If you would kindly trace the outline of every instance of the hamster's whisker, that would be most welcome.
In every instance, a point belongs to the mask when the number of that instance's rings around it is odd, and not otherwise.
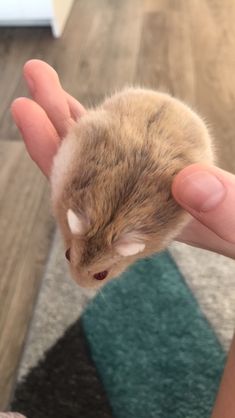
[[[106,299],[103,291],[103,288],[101,288],[98,290],[98,294],[100,294],[107,307],[109,306],[108,301],[107,297]]]

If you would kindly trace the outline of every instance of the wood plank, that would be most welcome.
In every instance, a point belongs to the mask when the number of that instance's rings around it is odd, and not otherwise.
[[[0,248],[1,257],[0,270],[0,391],[0,410],[4,410],[9,400],[19,360],[23,347],[36,296],[40,285],[42,270],[46,260],[53,230],[53,222],[50,214],[48,186],[44,178],[27,156],[23,143],[12,141],[0,141],[0,229],[1,233]]]
[[[55,54],[54,60],[52,63],[59,73],[64,87],[87,106],[93,106],[102,100],[109,92],[121,87],[125,84],[132,84],[139,44],[140,33],[142,18],[142,5],[141,0],[120,0],[118,4],[107,0],[102,0],[98,4],[96,0],[90,0],[90,2],[82,1],[77,2],[73,12],[76,17],[70,19],[63,36],[64,50],[66,55],[62,58],[58,50]],[[68,67],[68,62],[73,62],[72,66]],[[51,50],[48,58],[51,59]]]
[[[178,0],[175,2],[169,1],[168,4],[167,14],[168,42],[167,52],[168,72],[170,89],[170,93],[186,102],[191,106],[196,107],[195,86],[195,77],[194,58],[191,42],[191,30],[187,14],[186,3],[184,0]]]
[[[235,150],[235,128],[234,124],[235,104],[235,19],[235,3],[230,0],[225,0],[222,5],[219,0],[193,0],[189,2],[185,0],[167,0],[164,7],[159,7],[157,11],[152,11],[145,14],[144,18],[140,48],[136,72],[136,79],[137,83],[168,92],[184,100],[203,116],[207,122],[215,139],[218,156],[219,165],[223,168],[235,173],[235,164],[234,160]]]
[[[9,109],[11,101],[16,97],[28,94],[22,78],[22,68],[25,61],[32,58],[42,59],[50,64],[58,71],[64,88],[80,100],[87,106],[92,106],[103,99],[107,93],[121,87],[125,84],[132,84],[138,51],[142,16],[142,5],[141,0],[120,0],[117,4],[108,0],[88,0],[75,1],[73,8],[62,37],[56,41],[48,28],[0,29],[0,61],[4,64],[0,66],[0,138],[19,139],[19,135],[12,121]]]
[[[143,0],[144,8],[144,13],[156,12],[160,11],[165,10],[166,5],[167,1],[165,0]]]
[[[157,12],[147,13],[144,15],[143,20],[142,30],[140,46],[137,63],[135,77],[135,83],[140,85],[158,90],[167,91],[171,90],[169,74],[169,66],[167,54],[168,48],[168,39],[169,41],[168,33],[167,16],[165,11],[163,10]]]
[[[102,62],[101,71],[99,77],[99,83],[103,95],[111,93],[115,90],[118,90],[127,85],[133,85],[140,42],[143,14],[143,4],[142,0],[120,0],[116,5],[114,11],[114,16],[106,48],[104,60]]]
[[[219,157],[220,166],[235,173],[235,126],[234,122],[235,108],[235,70],[235,3],[231,0],[224,0],[222,4],[219,0],[207,0],[202,1],[192,0],[190,4],[185,2],[186,6],[186,12],[188,17],[191,30],[191,40],[195,70],[195,87],[197,108],[206,118],[216,139]]]
[[[136,81],[155,89],[165,91],[178,97],[192,105],[195,101],[195,95],[193,51],[191,46],[189,21],[185,12],[185,0],[180,0],[174,1],[169,0],[164,2],[147,2],[147,5],[152,4],[152,7],[147,6],[148,11],[144,17],[140,49],[136,72]]]
[[[20,136],[14,124],[13,124],[10,112],[10,105],[14,97],[18,95],[23,96],[27,95],[27,91],[22,79],[22,67],[26,60],[35,57],[37,49],[37,45],[40,38],[50,33],[50,29],[46,28],[2,28],[0,30],[0,138],[15,139],[20,139]]]
[[[74,4],[62,37],[56,40],[52,37],[50,29],[46,28],[40,28],[0,29],[0,61],[7,63],[0,66],[0,138],[19,139],[20,137],[12,121],[9,109],[11,101],[15,97],[28,95],[22,76],[22,67],[27,60],[35,58],[44,60],[54,67],[59,74],[64,88],[87,105],[93,105],[103,97],[99,90],[100,68],[103,64],[104,56],[108,41],[113,19],[113,5],[107,0],[96,1],[76,0]]]

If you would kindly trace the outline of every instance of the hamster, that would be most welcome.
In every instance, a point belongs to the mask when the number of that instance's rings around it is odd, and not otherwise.
[[[203,121],[186,105],[167,94],[143,89],[129,88],[115,94],[98,107],[87,112],[72,128],[63,141],[54,159],[51,177],[53,210],[65,241],[66,253],[72,275],[80,286],[97,289],[112,278],[118,276],[138,259],[151,255],[164,249],[186,224],[191,217],[175,202],[171,192],[171,187],[174,176],[186,166],[197,162],[212,163],[214,158],[211,138]]]

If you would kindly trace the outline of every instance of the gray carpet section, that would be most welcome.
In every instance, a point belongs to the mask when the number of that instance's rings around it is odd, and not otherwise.
[[[170,247],[170,252],[183,275],[188,285],[199,302],[202,310],[214,329],[220,341],[225,349],[228,350],[233,335],[235,323],[235,261],[221,255],[204,250],[196,248],[180,243],[173,242]]]
[[[33,366],[37,364],[38,360],[43,357],[44,352],[54,345],[58,338],[63,335],[65,331],[75,320],[79,318],[87,302],[93,294],[93,293],[80,289],[76,283],[70,277],[66,261],[64,255],[64,250],[62,241],[58,232],[55,235],[50,256],[46,268],[38,300],[36,306],[28,337],[19,372],[19,379],[21,379]]]

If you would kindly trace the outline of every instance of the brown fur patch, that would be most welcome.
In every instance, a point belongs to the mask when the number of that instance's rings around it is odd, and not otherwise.
[[[205,126],[199,118],[185,105],[167,95],[146,90],[132,89],[120,93],[107,100],[102,106],[84,116],[65,141],[71,141],[72,155],[70,165],[63,179],[59,196],[54,203],[55,213],[60,223],[67,244],[73,247],[73,264],[79,274],[86,275],[84,269],[92,270],[102,268],[116,260],[115,249],[115,240],[126,231],[137,231],[142,237],[146,244],[143,254],[119,260],[120,269],[111,270],[110,277],[121,271],[136,259],[162,249],[177,232],[186,219],[183,211],[174,200],[170,190],[174,176],[184,167],[194,162],[212,162],[211,142]],[[71,236],[64,219],[67,208],[84,213],[91,225],[84,237]]]

